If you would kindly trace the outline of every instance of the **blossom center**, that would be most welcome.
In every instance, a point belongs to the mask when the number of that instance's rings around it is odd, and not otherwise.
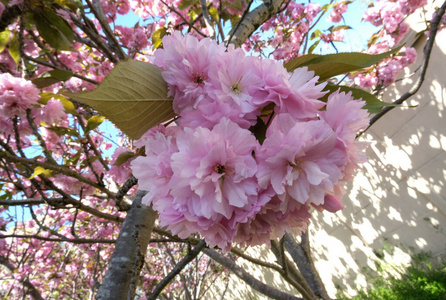
[[[303,163],[302,159],[298,159],[296,160],[294,161],[296,162],[290,162],[289,160],[288,165],[291,167],[298,173],[300,173],[302,170],[302,163]]]
[[[201,86],[204,85],[205,78],[200,74],[195,74],[194,77],[194,82],[199,85]]]
[[[236,94],[240,94],[241,92],[240,81],[241,83],[242,78],[242,76],[238,81],[233,83],[231,89],[232,92]]]
[[[221,174],[225,174],[226,170],[226,167],[223,165],[217,164],[219,165],[216,165],[214,169],[216,173]]]

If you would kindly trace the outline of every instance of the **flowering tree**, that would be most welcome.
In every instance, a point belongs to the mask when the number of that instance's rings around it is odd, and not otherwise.
[[[223,284],[230,271],[257,290],[275,299],[299,299],[258,280],[235,263],[235,256],[275,271],[306,299],[329,298],[313,264],[306,228],[314,211],[336,212],[342,208],[343,182],[352,179],[356,166],[364,161],[365,143],[356,141],[356,136],[389,110],[415,93],[423,81],[435,35],[444,22],[444,2],[425,28],[429,35],[419,82],[391,106],[378,100],[376,95],[395,80],[399,71],[414,62],[417,53],[407,45],[403,48],[398,44],[409,29],[404,19],[425,5],[426,1],[375,1],[367,11],[363,19],[378,27],[363,53],[314,54],[321,45],[330,45],[337,51],[336,43],[342,42],[344,30],[352,30],[344,18],[351,1],[330,2],[324,5],[291,1],[213,1],[55,0],[0,0],[0,185],[0,260],[1,268],[0,295],[5,298],[31,297],[35,299],[67,298],[134,299],[178,298],[197,299],[205,296],[218,276]],[[246,247],[267,244],[278,260],[274,264],[243,253]],[[119,15],[127,15],[130,11],[142,19],[133,27],[114,24]],[[323,18],[335,24],[326,29],[319,24]],[[372,88],[372,94],[357,87]],[[340,76],[349,79],[343,85]]]

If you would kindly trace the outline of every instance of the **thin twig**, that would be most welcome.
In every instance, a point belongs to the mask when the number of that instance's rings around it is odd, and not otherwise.
[[[95,244],[97,243],[112,244],[116,243],[116,240],[102,239],[88,239],[78,238],[74,239],[66,238],[53,238],[34,235],[33,235],[8,234],[10,235],[0,235],[0,239],[9,238],[27,238],[53,242],[69,242],[75,244]]]
[[[212,20],[209,14],[208,8],[207,7],[206,0],[200,0],[203,16],[205,24],[209,32],[209,36],[215,39],[215,31],[212,24]]]
[[[240,249],[233,247],[230,252],[254,264],[272,269],[282,274],[283,272],[283,270],[279,265],[271,263],[266,262],[252,257],[242,252]]]
[[[102,28],[106,35],[109,42],[112,46],[116,52],[117,55],[120,60],[124,60],[126,59],[126,55],[122,49],[109,25],[106,17],[103,11],[102,7],[101,2],[97,0],[93,0],[93,3],[90,2],[92,1],[86,0],[86,2],[93,13],[99,22]]]
[[[115,198],[115,194],[110,191],[103,186],[84,177],[77,172],[62,166],[56,164],[56,165],[47,162],[43,162],[23,157],[14,156],[2,151],[0,153],[0,157],[12,162],[25,164],[27,165],[44,167],[42,168],[46,169],[51,170],[61,174],[76,178],[81,182],[85,183],[96,188],[100,190],[106,194],[111,198]]]
[[[53,164],[57,164],[56,162],[49,151],[46,145],[46,143],[40,134],[37,127],[34,122],[34,119],[32,115],[31,109],[27,109],[26,114],[27,119],[29,125],[32,130],[33,134],[37,139],[46,158],[49,163]]]
[[[44,61],[25,55],[24,57],[28,60],[32,61],[38,64],[52,68],[55,70],[56,70],[67,71],[56,66],[45,61]],[[73,73],[72,76],[97,85],[99,82],[89,78],[83,76],[75,73]]]
[[[150,300],[155,300],[157,297],[161,292],[173,278],[183,270],[185,266],[197,256],[202,250],[206,245],[205,241],[201,240],[192,250],[188,251],[187,255],[179,262],[167,276],[163,278],[159,284],[157,285],[155,289],[148,298]]]
[[[176,14],[187,24],[188,24],[189,28],[193,28],[197,33],[204,37],[207,37],[207,35],[206,35],[200,31],[194,26],[192,25],[194,24],[186,20],[182,14],[177,11],[174,7],[168,5],[165,1],[161,0],[160,0],[167,8]],[[197,19],[198,21],[198,18]]]

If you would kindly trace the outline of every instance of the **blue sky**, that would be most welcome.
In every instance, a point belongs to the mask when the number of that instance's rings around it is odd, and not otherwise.
[[[352,2],[349,6],[347,13],[344,14],[344,20],[334,25],[350,25],[353,29],[345,31],[345,40],[341,43],[336,43],[336,46],[340,52],[362,51],[366,47],[368,40],[372,33],[377,31],[378,28],[367,22],[362,21],[362,17],[367,9],[369,1],[363,0],[357,0]],[[139,24],[147,23],[131,11],[126,16],[119,15],[115,23],[117,25],[129,26],[133,27],[139,20]],[[334,24],[326,21],[326,19],[330,12],[329,10],[318,24],[317,29],[322,30],[323,31]],[[334,48],[330,46],[328,47],[324,47],[324,43],[321,43],[322,48],[318,47],[315,53],[331,53],[335,52]],[[261,4],[263,1],[254,1],[252,6],[253,8]],[[330,1],[312,1],[318,3],[322,6]],[[307,1],[298,1],[303,3]]]

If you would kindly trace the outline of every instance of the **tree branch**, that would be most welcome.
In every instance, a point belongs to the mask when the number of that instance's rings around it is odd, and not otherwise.
[[[138,183],[138,179],[137,179],[132,175],[122,186],[118,191],[115,197],[116,205],[120,211],[127,211],[130,207],[130,205],[123,201],[124,196],[125,196],[130,189]]]
[[[205,240],[201,240],[192,250],[188,251],[187,255],[174,267],[172,271],[159,282],[155,289],[148,298],[148,300],[153,300],[157,299],[158,296],[171,280],[183,270],[185,266],[195,258],[202,250],[206,245]]]
[[[111,300],[134,299],[135,290],[134,289],[136,280],[142,267],[146,251],[157,214],[152,208],[141,204],[142,198],[148,192],[139,190],[136,195],[131,207],[121,228],[120,233],[105,276],[96,296],[96,300]]]
[[[43,167],[43,168],[57,172],[61,174],[76,178],[81,182],[85,183],[98,189],[104,193],[109,197],[113,199],[115,198],[115,194],[110,191],[103,186],[84,177],[79,174],[79,173],[65,167],[59,165],[55,165],[47,162],[43,162],[23,157],[14,156],[6,153],[7,152],[0,152],[0,158],[3,158],[8,161],[30,165]]]
[[[11,238],[27,238],[53,242],[67,242],[75,244],[94,244],[99,243],[108,244],[112,244],[116,243],[116,240],[102,239],[90,239],[78,238],[74,239],[66,238],[54,238],[46,237],[35,235],[28,235],[14,234],[11,234],[7,235],[0,235],[0,239]]]
[[[268,1],[264,1],[264,3],[257,7],[252,11],[247,14],[240,24],[239,24],[230,31],[228,41],[225,43],[229,44],[229,42],[237,48],[241,46],[250,35],[259,27],[265,22],[273,16],[280,11],[281,7],[285,1],[283,0],[270,0]]]
[[[308,253],[309,247],[307,234],[305,233],[302,234],[302,241],[299,245],[288,233],[284,235],[285,241],[285,248],[290,254],[296,264],[301,272],[306,281],[317,296],[323,299],[330,299],[326,291],[312,260],[311,253]],[[308,248],[306,249],[305,245],[308,245]]]
[[[96,0],[92,0],[92,4],[89,0],[85,0],[93,13],[101,25],[103,30],[105,33],[109,42],[109,43],[116,52],[117,55],[120,60],[124,60],[126,59],[126,55],[120,46],[114,34],[109,25],[106,17],[103,11],[102,6],[100,1]]]
[[[242,268],[238,266],[235,262],[228,258],[209,248],[204,248],[203,252],[214,260],[234,273],[238,277],[245,282],[254,289],[271,298],[281,300],[303,300],[303,298],[298,298],[292,295],[285,293],[266,284],[257,279]]]
[[[282,267],[288,271],[288,273],[283,272],[282,276],[285,280],[296,288],[302,295],[306,299],[315,299],[317,298],[315,294],[302,275],[295,267],[281,249],[279,242],[275,240],[271,240],[271,250],[274,254],[279,262],[281,263]]]
[[[209,36],[215,39],[215,33],[214,29],[212,25],[212,21],[207,8],[206,0],[200,0],[204,21],[209,32]]]

